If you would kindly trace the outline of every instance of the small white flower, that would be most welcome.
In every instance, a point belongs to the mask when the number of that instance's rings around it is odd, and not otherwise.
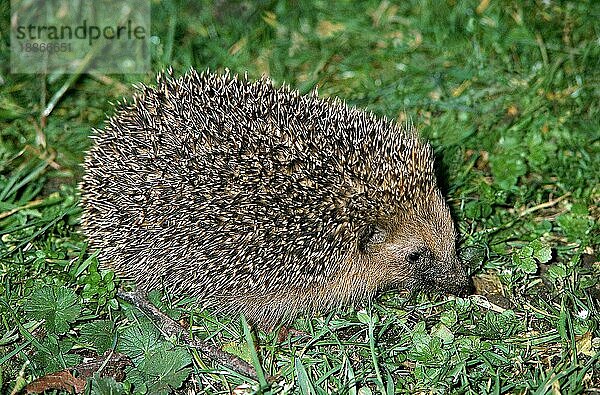
[[[582,310],[578,312],[578,318],[582,319],[583,320],[587,319],[589,315],[589,311],[587,310]]]

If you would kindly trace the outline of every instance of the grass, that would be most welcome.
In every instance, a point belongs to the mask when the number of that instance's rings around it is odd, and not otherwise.
[[[599,264],[600,138],[600,4],[594,1],[466,1],[340,2],[152,2],[152,73],[145,75],[82,76],[71,82],[69,76],[9,75],[8,4],[2,3],[0,58],[0,393],[10,393],[43,375],[78,365],[83,359],[115,350],[127,355],[135,365],[126,367],[110,362],[110,368],[127,371],[120,384],[109,378],[90,378],[89,387],[98,393],[193,391],[218,394],[239,391],[369,394],[373,393],[574,394],[600,391]],[[82,173],[81,164],[91,128],[101,127],[114,102],[133,93],[132,82],[152,83],[155,72],[171,65],[179,75],[189,68],[221,70],[225,68],[257,78],[266,73],[278,84],[285,82],[305,93],[318,85],[320,96],[338,96],[352,104],[401,121],[407,113],[436,148],[440,178],[460,228],[462,257],[469,263],[478,295],[464,298],[388,293],[365,306],[297,320],[293,326],[309,335],[278,342],[274,334],[258,333],[257,344],[240,320],[227,321],[191,308],[190,301],[157,292],[150,295],[157,305],[174,318],[187,322],[193,334],[255,363],[258,359],[264,372],[279,377],[271,387],[226,371],[171,339],[165,339],[134,310],[114,297],[120,279],[102,269],[77,230],[79,218],[77,183]],[[48,99],[68,81],[68,89],[44,123],[39,119]]]

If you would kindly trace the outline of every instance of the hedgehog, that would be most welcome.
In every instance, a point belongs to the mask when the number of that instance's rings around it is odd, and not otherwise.
[[[340,99],[320,98],[316,90],[305,96],[287,86],[275,87],[267,77],[254,81],[228,73],[197,72],[193,70],[177,78],[169,71],[158,74],[156,87],[138,86],[132,101],[119,103],[103,129],[93,131],[93,145],[86,155],[82,184],[82,230],[103,266],[134,282],[142,293],[155,289],[196,298],[202,306],[231,314],[243,314],[249,321],[268,329],[302,315],[315,315],[370,299],[385,290],[396,289],[412,292],[435,289],[454,294],[464,291],[469,281],[456,249],[457,232],[447,204],[436,181],[432,147],[420,138],[411,122],[398,123],[346,105]]]

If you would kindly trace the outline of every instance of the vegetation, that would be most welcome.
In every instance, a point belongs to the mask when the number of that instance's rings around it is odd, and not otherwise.
[[[109,361],[102,369],[115,374],[87,378],[87,393],[166,393],[172,390],[207,393],[340,393],[573,394],[600,391],[599,263],[600,235],[600,3],[593,1],[401,1],[330,2],[320,0],[296,2],[152,2],[152,72],[145,75],[9,75],[9,36],[0,32],[0,322],[0,393],[15,393],[36,378],[80,365],[85,357],[124,354],[126,362]],[[307,334],[278,342],[276,333],[252,335],[239,319],[225,320],[195,308],[190,300],[156,292],[150,298],[160,309],[189,326],[190,332],[252,362],[260,361],[259,370],[278,377],[271,385],[232,373],[173,339],[166,339],[139,312],[114,296],[122,280],[100,266],[78,231],[79,214],[77,184],[92,127],[101,127],[116,100],[133,95],[132,82],[152,83],[155,72],[171,65],[180,75],[190,67],[246,73],[253,79],[267,73],[277,84],[287,83],[305,93],[318,86],[320,96],[338,96],[352,104],[401,121],[408,116],[437,149],[439,173],[461,232],[460,249],[473,274],[476,295],[460,298],[391,292],[364,306],[296,320],[293,327]],[[46,119],[40,117],[48,99],[62,87],[69,88]],[[2,32],[8,32],[9,4],[0,4]]]

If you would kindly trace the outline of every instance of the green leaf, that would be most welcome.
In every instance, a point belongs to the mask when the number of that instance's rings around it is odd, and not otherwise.
[[[364,324],[368,324],[371,320],[369,313],[365,310],[364,309],[357,312],[357,318],[359,321],[360,322]]]
[[[117,351],[128,355],[136,366],[127,373],[126,381],[133,385],[136,393],[168,394],[174,389],[179,387],[190,374],[191,369],[185,367],[191,363],[191,359],[187,351],[183,348],[174,346],[170,343],[160,339],[160,334],[151,322],[143,321],[138,325],[127,328],[120,336],[117,347]]]
[[[113,322],[108,320],[99,320],[82,325],[80,332],[81,336],[81,341],[92,345],[98,354],[101,355],[106,351],[112,348],[115,337],[115,326]]]
[[[596,276],[586,275],[582,275],[579,279],[578,286],[580,289],[584,289],[589,288],[596,285],[598,283],[598,279]]]
[[[551,260],[552,256],[552,252],[550,247],[544,244],[540,240],[536,240],[532,242],[531,241],[530,245],[533,249],[533,257],[542,263],[545,263]]]
[[[564,264],[553,264],[555,265],[551,265],[548,269],[548,274],[551,278],[556,279],[562,279],[567,276],[566,268]]]
[[[519,177],[525,175],[527,171],[527,165],[520,157],[516,157],[512,155],[495,155],[494,157],[490,158],[491,170],[497,185],[504,190],[511,189],[517,182]]]
[[[500,314],[494,313],[490,311],[486,312],[482,319],[478,321],[477,325],[474,329],[473,332],[489,339],[504,339],[510,337],[521,329],[523,325],[519,319],[512,310],[506,310]]]
[[[307,372],[300,358],[296,358],[294,364],[295,369],[299,387],[300,387],[300,393],[304,395],[317,394]]]
[[[368,387],[366,386],[362,386],[364,387],[360,387],[358,391],[358,395],[371,395],[373,394],[372,390]]]
[[[158,331],[151,322],[143,321],[138,325],[130,327],[124,330],[120,337],[117,348],[117,351],[127,355],[136,363],[152,354],[154,350],[158,348],[160,344],[159,340],[160,336]]]
[[[181,347],[173,347],[169,342],[161,342],[159,347],[155,349],[153,353],[144,359],[138,366],[139,371],[143,373],[146,377],[146,383],[149,393],[158,394],[169,394],[172,390],[181,386],[183,382],[190,374],[192,368],[186,368],[186,366],[191,364],[191,358],[187,350]]]
[[[471,218],[477,219],[478,218],[486,218],[490,216],[493,210],[490,204],[486,202],[477,201],[473,201],[466,204],[464,210],[465,215]]]
[[[455,310],[446,310],[441,313],[440,318],[440,322],[448,327],[450,327],[456,323],[458,319],[457,314]]]
[[[254,339],[251,332],[250,327],[245,318],[243,314],[240,317],[244,335],[244,337],[248,346],[251,358],[252,364],[255,369],[258,380],[261,388],[266,388],[269,386],[262,368],[255,345]]]
[[[459,353],[465,357],[482,351],[481,348],[481,341],[479,337],[475,336],[470,336],[468,337],[461,337],[457,338],[454,344]]]
[[[421,362],[430,366],[437,366],[447,359],[448,355],[446,351],[442,349],[442,340],[438,337],[429,335],[425,329],[424,322],[417,324],[413,332],[412,339],[413,345],[409,351],[408,358],[414,361]]]
[[[432,328],[431,335],[440,338],[443,342],[445,344],[451,344],[454,340],[454,335],[444,324],[440,323],[438,324],[437,324]]]
[[[585,204],[581,203],[574,203],[571,208],[571,213],[575,215],[587,216],[589,214],[589,210],[587,206]]]
[[[148,393],[147,376],[138,369],[134,367],[129,367],[126,371],[126,378],[124,384],[128,387],[133,387],[134,393],[139,394],[144,394]]]
[[[565,341],[569,341],[569,338],[567,330],[568,322],[568,314],[569,314],[566,310],[564,306],[564,300],[561,306],[561,310],[559,314],[559,317],[557,325],[557,330],[561,338]]]
[[[526,273],[531,274],[536,273],[538,268],[535,260],[531,257],[524,257],[519,254],[514,254],[512,257],[515,264],[517,268]]]
[[[524,258],[528,258],[533,256],[534,250],[532,246],[528,245],[523,247],[518,251],[518,253],[519,257]]]
[[[45,374],[54,372],[75,366],[81,362],[82,357],[78,355],[67,353],[73,348],[74,342],[71,340],[58,340],[55,335],[50,335],[41,341],[42,348],[37,350],[37,353],[33,356],[33,360],[40,370],[39,374]]]
[[[532,258],[524,258],[521,262],[520,268],[525,272],[529,274],[533,274],[537,272],[538,268],[536,261]]]
[[[251,355],[250,350],[247,343],[239,343],[232,341],[226,343],[222,345],[222,350],[232,354],[239,357],[247,362],[251,363]]]
[[[566,236],[570,238],[575,239],[582,238],[586,233],[593,225],[593,221],[586,216],[572,213],[566,213],[557,217],[556,221]]]
[[[114,395],[118,395],[125,394],[123,384],[116,382],[113,377],[99,377],[96,372],[93,377],[89,380],[88,385],[91,389],[91,394]]]
[[[39,320],[44,319],[46,322],[46,327],[49,333],[64,334],[70,329],[70,323],[74,323],[79,316],[81,311],[81,307],[78,302],[76,294],[70,289],[63,287],[44,286],[35,290],[27,301],[27,303],[24,308],[27,316],[32,319]]]

